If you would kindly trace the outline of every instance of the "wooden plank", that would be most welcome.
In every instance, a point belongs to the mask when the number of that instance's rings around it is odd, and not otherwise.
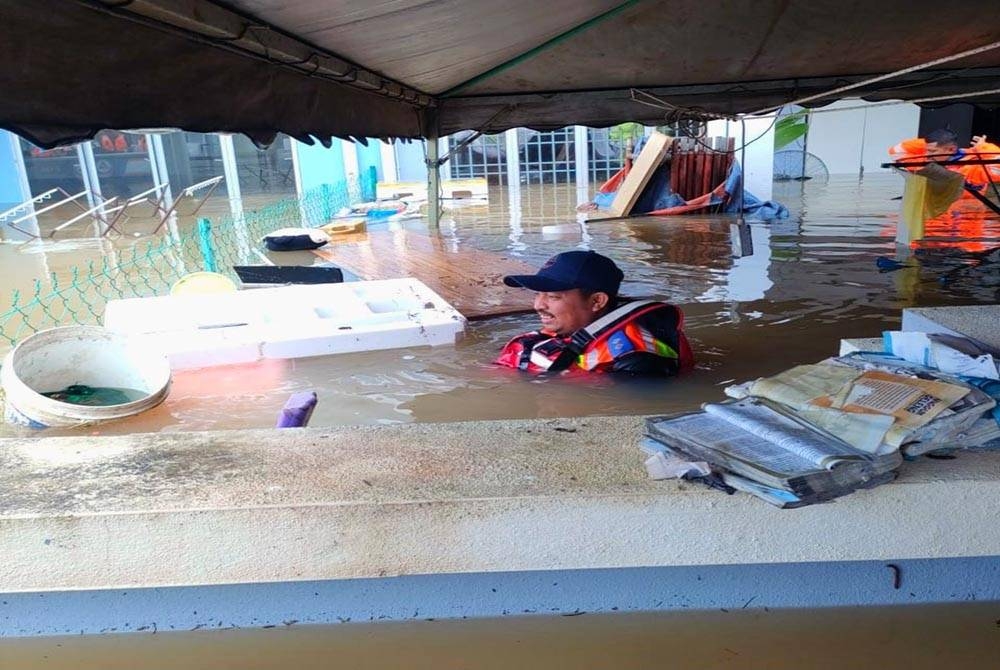
[[[423,282],[469,319],[530,311],[533,297],[528,290],[506,287],[502,282],[503,276],[511,274],[533,274],[538,268],[504,254],[479,250],[443,238],[410,231],[379,231],[357,236],[358,239],[329,245],[313,251],[316,255],[341,267],[366,280],[413,277]]]
[[[654,131],[649,137],[638,157],[634,162],[631,169],[618,190],[611,206],[608,211],[614,216],[619,217],[628,215],[651,178],[653,173],[662,162],[671,143],[673,138]]]

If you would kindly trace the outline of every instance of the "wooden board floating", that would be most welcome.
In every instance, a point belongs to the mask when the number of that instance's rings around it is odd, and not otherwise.
[[[649,137],[617,192],[608,213],[616,217],[622,217],[630,214],[633,207],[655,171],[663,161],[672,142],[672,138],[654,131]]]
[[[533,274],[538,268],[504,254],[479,250],[455,241],[411,231],[379,231],[369,233],[349,242],[341,242],[312,251],[318,256],[366,280],[412,277],[420,280],[448,302],[469,319],[531,311],[533,296],[528,290],[505,287],[502,277],[511,274]]]

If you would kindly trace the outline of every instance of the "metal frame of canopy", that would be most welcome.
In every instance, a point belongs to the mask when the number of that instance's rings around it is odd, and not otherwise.
[[[895,0],[867,13],[898,13],[891,26],[860,11],[848,18],[836,2],[727,3],[723,1],[555,0],[543,10],[529,0],[500,4],[481,2],[404,3],[393,8],[362,7],[338,0],[192,0],[180,4],[173,0],[38,0],[32,3],[0,2],[0,39],[7,39],[17,67],[0,70],[16,104],[0,105],[0,123],[43,146],[84,138],[109,124],[237,131],[266,144],[279,130],[308,143],[330,141],[330,136],[426,137],[431,222],[437,225],[440,156],[436,143],[439,134],[462,128],[491,133],[513,126],[600,125],[628,119],[652,122],[656,113],[636,107],[629,91],[638,86],[672,103],[672,108],[696,115],[701,107],[714,114],[769,110],[784,102],[820,104],[849,90],[861,96],[914,98],[939,91],[956,98],[978,86],[976,101],[1000,101],[994,78],[1000,63],[1000,41],[977,21],[989,0],[961,3],[942,17],[934,0]],[[130,105],[114,105],[119,87],[135,76],[140,63],[161,86],[130,88]],[[931,12],[950,41],[931,39],[918,30]],[[889,54],[879,45],[910,29],[908,48]],[[426,48],[432,30],[448,25],[457,39]],[[90,43],[86,69],[72,56],[82,36]],[[740,40],[708,40],[731,25],[741,27]],[[184,92],[163,105],[165,89]],[[857,41],[834,57],[831,46]],[[115,44],[115,48],[95,49],[93,44]],[[172,67],[181,53],[185,67]]]

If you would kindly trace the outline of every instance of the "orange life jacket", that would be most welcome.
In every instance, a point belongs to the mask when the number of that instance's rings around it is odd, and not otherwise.
[[[567,337],[544,331],[533,331],[514,338],[507,344],[495,362],[500,365],[538,373],[567,370],[672,375],[692,367],[694,362],[691,348],[683,332],[683,314],[679,308],[658,301],[637,301],[623,306]]]

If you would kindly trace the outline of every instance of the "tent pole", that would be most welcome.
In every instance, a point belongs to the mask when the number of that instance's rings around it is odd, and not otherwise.
[[[436,128],[427,134],[426,140],[427,152],[427,182],[428,204],[428,218],[429,228],[438,229],[440,224],[439,220],[440,208],[440,174],[439,151],[438,134]]]

